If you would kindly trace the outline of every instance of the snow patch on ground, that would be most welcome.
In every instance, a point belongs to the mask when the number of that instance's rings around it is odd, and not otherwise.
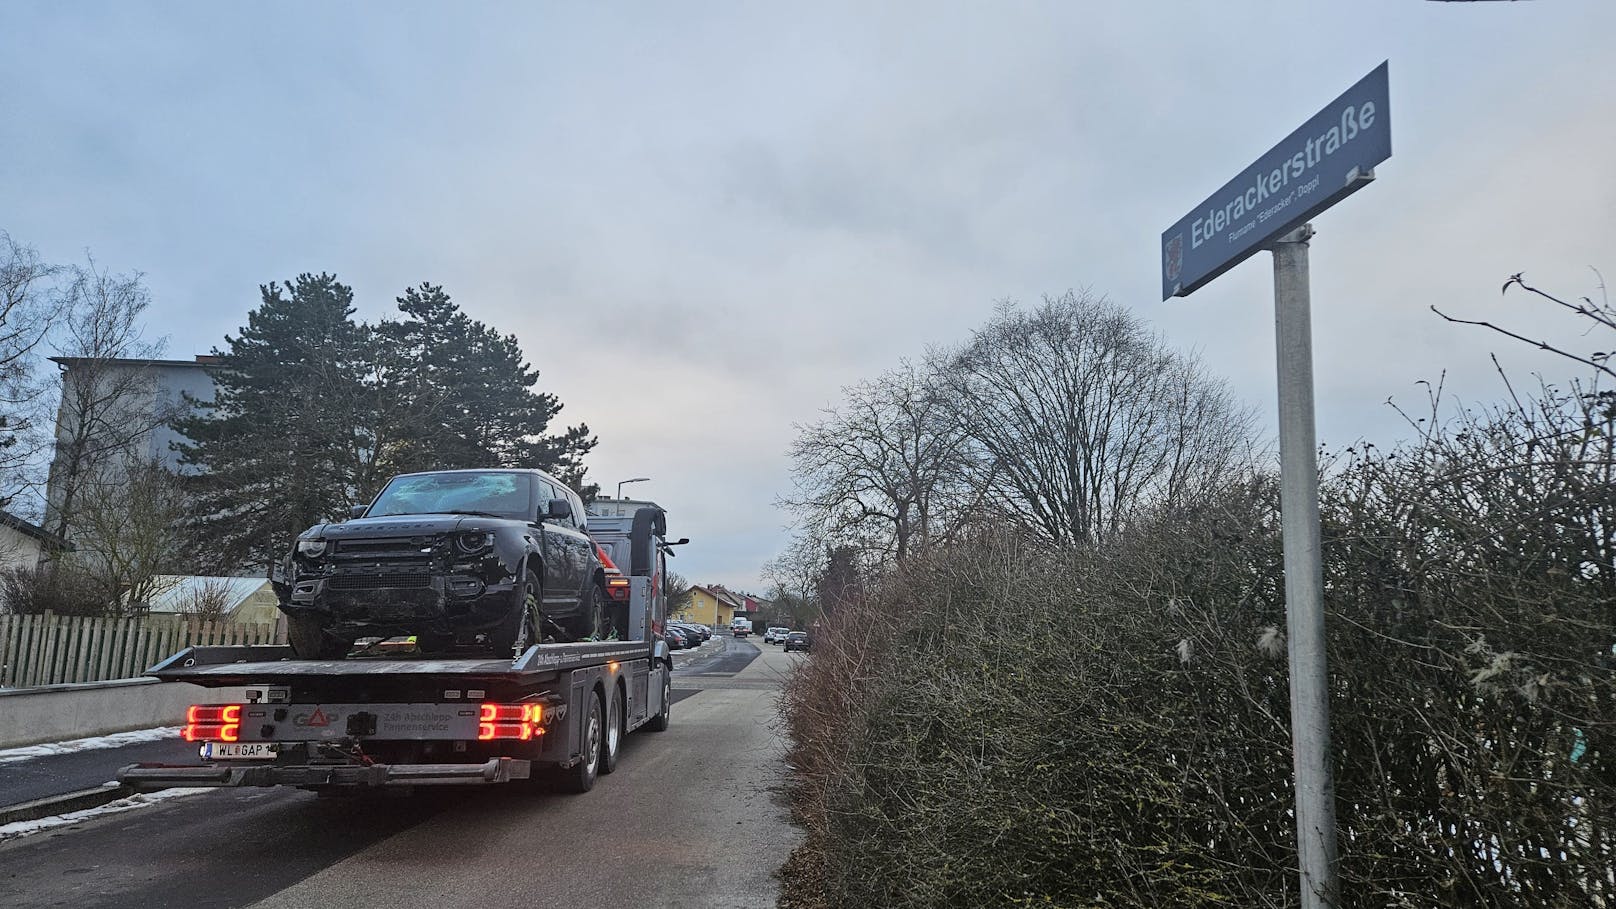
[[[0,749],[0,764],[84,751],[121,747],[132,744],[179,738],[180,727],[159,727],[65,741],[5,749]]]
[[[136,795],[113,801],[101,806],[49,817],[0,825],[0,842],[59,827],[71,825],[102,816],[130,811],[168,800],[195,795],[210,791],[212,787],[189,787],[170,789]]]

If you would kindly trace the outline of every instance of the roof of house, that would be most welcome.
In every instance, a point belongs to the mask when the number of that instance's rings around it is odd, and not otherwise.
[[[269,583],[267,578],[257,577],[172,576],[163,575],[156,578],[158,592],[152,596],[149,606],[150,613],[181,613],[201,596],[210,595],[218,590],[222,613],[229,614],[248,598]]]
[[[692,588],[713,597],[721,603],[730,607],[744,609],[745,605],[739,596],[720,585],[697,585]]]
[[[10,513],[0,510],[0,525],[8,526],[21,533],[39,540],[42,545],[57,550],[72,550],[72,545],[65,540],[28,521]]]
[[[49,360],[63,366],[70,367],[88,362],[93,362],[149,366],[196,367],[205,368],[217,366],[221,358],[213,355],[200,354],[189,360],[154,359],[140,358],[94,358],[63,356],[51,356]]]

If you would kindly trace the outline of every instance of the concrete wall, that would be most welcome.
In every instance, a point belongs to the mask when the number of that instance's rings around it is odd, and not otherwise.
[[[166,683],[147,678],[88,683],[59,685],[25,689],[0,689],[0,748],[69,740],[126,731],[183,724],[187,707],[199,703],[244,703],[242,688],[206,689],[186,683]]]

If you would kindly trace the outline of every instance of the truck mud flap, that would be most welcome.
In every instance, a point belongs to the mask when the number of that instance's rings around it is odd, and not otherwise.
[[[511,758],[494,758],[480,764],[320,765],[181,765],[135,764],[124,767],[117,774],[118,781],[143,791],[177,787],[269,787],[281,785],[303,787],[362,787],[493,784],[528,778],[531,773],[531,761]]]

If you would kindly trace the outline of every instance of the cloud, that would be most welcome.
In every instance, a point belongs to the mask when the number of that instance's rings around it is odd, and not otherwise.
[[[1594,290],[1589,264],[1616,270],[1616,185],[1607,168],[1616,67],[1602,40],[1616,22],[1611,4],[1429,4],[1375,0],[1334,9],[1265,4],[1096,7],[1064,3],[649,7],[635,10],[402,6],[391,16],[314,4],[293,8],[19,6],[0,40],[0,83],[13,87],[0,129],[2,226],[59,261],[90,247],[106,266],[145,271],[156,298],[152,322],[176,354],[209,349],[243,322],[261,282],[329,269],[355,286],[365,318],[380,316],[409,284],[440,282],[475,316],[517,335],[571,422],[587,422],[602,438],[590,474],[608,487],[629,475],[673,510],[675,532],[697,540],[679,555],[682,575],[748,588],[784,539],[773,499],[786,489],[791,424],[811,419],[847,385],[969,334],[998,301],[1086,287],[1131,308],[1201,356],[1273,425],[1272,278],[1261,254],[1184,301],[1156,302],[1159,231],[1382,59],[1392,59],[1394,151],[1378,182],[1320,218],[1312,256],[1320,435],[1336,443],[1401,431],[1383,402],[1447,371],[1470,398],[1490,395],[1490,349],[1521,370],[1561,367],[1430,315],[1433,301],[1470,316],[1522,319],[1572,344],[1585,339],[1496,287],[1515,270],[1570,295]]]

